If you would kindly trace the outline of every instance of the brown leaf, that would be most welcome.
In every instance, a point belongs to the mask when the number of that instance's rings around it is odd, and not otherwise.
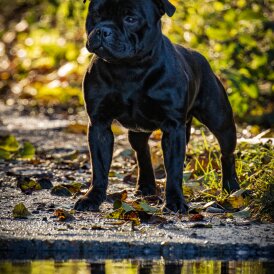
[[[205,217],[201,214],[195,214],[189,217],[190,222],[191,221],[202,221],[204,218]]]
[[[123,191],[110,194],[107,195],[107,201],[110,202],[115,202],[117,200],[121,201],[125,201],[128,195],[127,192],[127,190],[123,190]]]
[[[125,212],[125,211],[122,207],[110,213],[106,216],[106,218],[115,219],[120,219],[124,220],[131,221],[136,225],[138,225],[140,224],[140,220],[137,212],[133,211]]]
[[[75,182],[71,182],[73,183],[66,184],[62,184],[60,185],[66,188],[72,193],[79,193],[81,189],[82,185],[81,183]]]
[[[63,209],[58,209],[56,210],[55,210],[54,214],[57,218],[58,216],[59,221],[70,221],[75,219],[74,216],[67,211]]]

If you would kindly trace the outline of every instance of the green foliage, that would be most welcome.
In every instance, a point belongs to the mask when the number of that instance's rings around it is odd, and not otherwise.
[[[273,57],[273,31],[271,23],[271,0],[265,0],[206,0],[171,0],[178,9],[173,18],[163,17],[163,30],[170,37],[172,41],[197,50],[204,54],[208,59],[215,72],[221,77],[229,95],[235,114],[243,120],[247,120],[247,114],[257,116],[266,113],[273,113],[273,104],[274,90],[272,84],[274,77],[274,73],[271,68]],[[3,48],[0,58],[4,65],[0,69],[0,93],[8,89],[22,98],[32,98],[39,102],[50,104],[70,103],[72,98],[79,104],[84,103],[81,99],[81,82],[85,69],[90,58],[85,48],[84,20],[88,4],[84,5],[82,1],[64,0],[39,1],[33,0],[26,3],[20,0],[2,0],[0,18],[3,26],[0,31],[0,48]]]
[[[173,41],[195,49],[204,54],[209,60],[214,70],[217,74],[221,76],[224,83],[230,96],[230,100],[237,115],[242,117],[253,109],[253,114],[260,112],[258,101],[262,104],[262,95],[274,96],[272,83],[274,75],[271,62],[273,59],[273,30],[269,27],[271,19],[271,1],[243,0],[226,0],[216,1],[210,0],[206,1],[198,0],[193,1],[177,0],[171,1],[176,5],[177,11],[173,19],[167,21],[164,29],[167,34]]]
[[[11,159],[18,159],[16,158],[23,159],[33,159],[35,156],[35,147],[29,142],[24,142],[22,146],[19,143],[13,135],[3,135],[5,136],[0,136],[0,159],[8,160]]]
[[[272,140],[273,138],[264,143],[256,141],[256,139],[246,139],[238,144],[235,154],[236,158],[236,168],[237,174],[241,188],[240,193],[245,191],[249,192],[248,197],[244,199],[240,196],[234,194],[230,195],[220,191],[221,187],[221,173],[220,152],[217,144],[212,143],[208,144],[206,138],[202,141],[196,139],[190,142],[186,170],[191,171],[191,176],[189,180],[183,184],[183,191],[188,201],[205,201],[214,200],[221,204],[225,209],[234,208],[239,208],[243,209],[245,205],[250,208],[252,217],[261,220],[273,222],[274,218],[273,208],[274,202],[274,153]],[[247,214],[247,212],[242,212],[242,214]]]
[[[11,5],[7,5],[0,8],[3,9],[4,19],[0,14],[0,21],[6,30],[0,33],[1,40],[0,45],[3,49],[3,55],[0,54],[0,60],[3,59],[5,65],[4,69],[5,73],[0,69],[0,80],[2,80],[0,87],[0,95],[2,90],[9,89],[12,93],[23,99],[33,99],[39,103],[48,105],[69,104],[83,104],[81,89],[81,83],[83,75],[89,59],[89,54],[84,48],[84,16],[87,6],[81,1],[64,0],[38,1],[34,0],[27,3],[23,3],[19,0],[13,0]],[[17,7],[18,15],[16,18],[12,17],[14,9],[8,7]]]

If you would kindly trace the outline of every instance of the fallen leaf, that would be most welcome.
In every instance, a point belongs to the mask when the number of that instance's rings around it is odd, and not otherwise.
[[[26,142],[22,145],[24,146],[19,150],[19,158],[24,159],[33,159],[35,156],[35,148],[30,142]]]
[[[3,159],[8,160],[13,158],[26,159],[33,159],[35,155],[35,149],[33,145],[29,142],[25,142],[22,147],[13,135],[6,135],[4,136],[0,136],[0,159]]]
[[[10,152],[6,151],[2,149],[0,149],[0,159],[8,160],[11,159],[13,154]]]
[[[82,184],[77,182],[74,182],[66,184],[62,184],[60,185],[66,188],[72,193],[79,193],[81,189],[82,185]]]
[[[26,177],[20,177],[18,180],[17,185],[22,191],[23,192],[27,194],[31,194],[33,191],[37,190],[41,190],[42,188],[40,184],[34,179],[33,179]]]
[[[50,189],[54,186],[53,185],[50,179],[48,178],[41,178],[36,181],[40,184],[40,185],[42,189]]]
[[[12,212],[13,213],[13,217],[16,218],[26,218],[31,215],[31,214],[23,203],[20,203],[16,205],[15,206]]]
[[[65,131],[69,133],[80,134],[87,134],[87,125],[85,124],[75,122],[69,125],[65,128]]]
[[[202,187],[200,183],[195,181],[188,181],[184,183],[183,184],[183,191],[184,195],[188,196],[192,196],[196,193],[202,190]]]
[[[243,197],[241,196],[230,196],[225,200],[224,205],[224,206],[229,208],[230,206],[233,209],[239,209],[243,207],[244,205],[245,207],[245,201]]]
[[[240,189],[236,191],[231,194],[230,197],[239,197],[241,196],[246,192],[248,191],[244,189]]]
[[[204,218],[205,217],[201,214],[195,214],[189,217],[190,222],[191,221],[202,221]]]
[[[60,196],[72,196],[72,193],[69,191],[70,190],[62,185],[56,185],[58,186],[54,186],[51,190],[51,194],[53,195]]]
[[[119,219],[131,221],[136,225],[138,225],[140,224],[140,220],[137,212],[133,211],[125,212],[124,208],[120,208],[110,213],[106,216],[106,218],[115,219]]]
[[[19,150],[20,146],[18,142],[15,137],[16,136],[11,135],[8,135],[4,136],[0,136],[0,149],[1,149],[8,152],[17,152]]]
[[[207,208],[212,206],[212,205],[216,204],[216,201],[211,201],[207,203],[201,208],[203,209],[207,209]]]
[[[111,125],[111,129],[114,135],[118,136],[124,134],[125,134],[126,131],[123,129],[123,127],[116,123],[114,123]]]
[[[144,201],[141,201],[139,204],[143,211],[144,211],[148,213],[154,213],[159,212],[159,209],[158,209],[154,207],[152,207]]]
[[[57,218],[58,216],[59,221],[70,221],[75,219],[74,216],[67,211],[63,209],[58,209],[54,211],[54,214]]]
[[[122,201],[121,204],[122,207],[126,213],[131,211],[135,211],[135,209],[130,205]]]
[[[108,194],[107,197],[107,201],[110,202],[115,202],[116,200],[121,201],[125,201],[128,195],[127,192],[127,190],[122,190],[124,191]]]
[[[191,225],[190,224],[190,228],[212,228],[213,227],[212,224],[206,223],[195,223]]]

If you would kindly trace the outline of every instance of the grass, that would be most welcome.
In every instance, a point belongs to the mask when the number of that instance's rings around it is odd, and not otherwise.
[[[237,205],[241,208],[249,207],[252,218],[261,221],[274,221],[274,150],[271,140],[265,143],[260,143],[252,144],[249,139],[238,143],[235,153],[236,159],[236,169],[241,187],[241,189],[247,190],[248,195],[242,200],[242,203],[232,203],[232,208]],[[187,160],[186,171],[192,171],[192,175],[190,181],[194,180],[202,181],[202,187],[200,191],[194,192],[194,196],[189,197],[189,201],[204,201],[215,200],[219,202],[223,202],[227,200],[229,195],[220,191],[221,187],[221,172],[220,153],[218,145],[214,140],[209,142],[203,130],[202,132],[202,138],[196,138],[190,143],[188,151]]]

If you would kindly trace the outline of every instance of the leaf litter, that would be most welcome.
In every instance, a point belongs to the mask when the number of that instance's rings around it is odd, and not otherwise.
[[[103,209],[101,217],[105,224],[109,223],[112,227],[121,226],[125,223],[130,222],[135,226],[143,224],[156,225],[162,225],[167,224],[173,219],[177,221],[183,219],[179,214],[162,215],[161,208],[164,200],[163,193],[165,177],[162,154],[157,143],[159,137],[154,137],[152,145],[152,154],[152,158],[158,185],[161,187],[158,195],[133,199],[132,194],[132,185],[136,184],[137,176],[136,162],[133,150],[124,146],[123,135],[117,128],[117,134],[120,138],[119,144],[113,159],[112,169],[110,173],[111,180],[110,185],[111,189],[115,189],[115,185],[123,184],[123,190],[107,195],[107,201],[112,204],[112,210]],[[183,174],[184,181],[182,190],[187,200],[192,206],[190,211],[187,216],[188,221],[194,223],[189,225],[195,228],[210,228],[208,221],[213,216],[224,216],[224,218],[236,219],[240,218],[245,219],[252,217],[253,209],[250,199],[245,193],[250,188],[247,183],[244,191],[240,191],[230,195],[221,193],[219,184],[220,178],[220,167],[217,160],[212,156],[215,152],[205,152],[201,163],[198,163],[201,158],[197,158],[194,150],[191,147],[188,156],[189,161],[186,162],[186,169]],[[85,169],[84,164],[89,163],[88,154],[84,154],[77,149],[72,148],[68,149],[58,148],[43,151],[44,157],[40,149],[36,156],[36,168],[45,165],[51,165],[54,178],[56,178],[55,170],[60,170],[64,175],[64,180],[74,180],[71,182],[61,182],[52,184],[48,176],[42,175],[37,177],[33,176],[24,177],[19,187],[25,192],[30,194],[34,191],[40,190],[39,184],[43,189],[50,189],[51,194],[61,196],[73,197],[73,195],[81,193],[81,189],[89,184],[85,181],[77,182],[78,175],[68,173],[69,170],[81,170],[82,174],[87,173],[89,169]],[[10,154],[10,150],[19,151],[25,146],[18,142],[15,138],[9,137],[6,141],[1,143],[3,148]],[[268,156],[269,144],[264,145],[266,151],[262,157],[261,162],[267,165],[271,164],[272,158]],[[62,221],[70,218],[65,211],[58,211],[58,217]],[[101,225],[91,224],[90,229],[99,230],[107,228]],[[254,172],[250,175],[257,179],[256,173]],[[42,187],[42,181],[49,187]],[[27,160],[26,164],[31,164],[30,160]],[[238,156],[243,157],[243,152]],[[213,159],[218,164],[212,163]],[[252,155],[257,152],[256,148]],[[83,134],[74,132],[73,134]],[[12,148],[7,150],[7,146]],[[249,169],[253,169],[252,164]],[[86,177],[90,178],[91,174]]]

